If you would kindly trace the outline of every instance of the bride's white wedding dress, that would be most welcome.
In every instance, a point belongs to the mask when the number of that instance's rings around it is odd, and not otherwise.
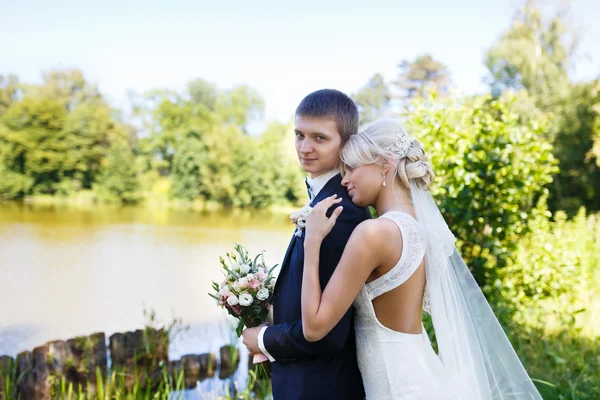
[[[364,285],[354,302],[356,340],[358,363],[363,379],[367,400],[423,400],[456,399],[452,394],[450,382],[444,372],[443,365],[432,347],[424,328],[421,334],[412,334],[393,331],[380,323],[376,316],[372,302],[377,297],[396,288],[408,280],[422,262],[426,250],[426,239],[420,223],[408,214],[398,211],[392,211],[380,216],[394,221],[399,228],[403,239],[403,251],[397,264],[384,275]]]
[[[358,362],[368,400],[543,400],[524,368],[483,294],[455,246],[455,238],[442,216],[429,191],[421,189],[411,180],[411,196],[417,218],[401,211],[393,211],[381,215],[396,223],[402,235],[403,249],[397,264],[385,275],[363,286],[354,303]],[[435,332],[439,356],[434,353],[424,328],[420,335],[396,332],[383,326],[377,319],[371,300],[400,286],[416,271],[423,260],[425,261],[426,284],[423,307],[431,316]]]

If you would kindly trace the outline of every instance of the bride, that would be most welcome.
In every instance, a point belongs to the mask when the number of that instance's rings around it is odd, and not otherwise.
[[[341,201],[334,196],[321,201],[307,218],[304,251],[305,256],[302,289],[302,325],[305,338],[309,341],[317,341],[325,337],[351,306],[355,307],[355,325],[358,362],[368,400],[405,399],[409,400],[458,399],[476,400],[489,399],[541,399],[479,288],[455,247],[455,239],[444,220],[428,190],[435,176],[421,144],[410,136],[396,120],[379,120],[367,126],[359,133],[351,137],[342,150],[343,183],[356,206],[374,206],[379,218],[363,222],[356,228],[346,246],[342,257],[331,279],[322,286],[319,275],[319,256],[321,243],[329,233],[343,211],[341,206],[329,211]],[[423,309],[431,315],[440,354],[434,352],[423,326],[421,318]]]

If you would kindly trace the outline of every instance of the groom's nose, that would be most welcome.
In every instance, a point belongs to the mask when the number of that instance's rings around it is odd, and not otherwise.
[[[300,152],[303,154],[308,154],[312,152],[313,151],[313,147],[309,140],[304,140],[300,149]]]

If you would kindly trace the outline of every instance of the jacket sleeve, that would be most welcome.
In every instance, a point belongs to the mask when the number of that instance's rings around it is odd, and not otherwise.
[[[316,342],[308,342],[304,337],[301,320],[270,326],[264,331],[263,340],[264,347],[275,360],[289,361],[300,358],[339,352],[344,346],[352,330],[353,318],[353,311],[351,307],[344,315],[338,324],[322,339]],[[367,218],[368,213],[352,204],[347,199],[342,203],[344,210],[336,222],[335,226],[322,243],[320,255],[320,276],[321,288],[324,289],[336,268],[340,260],[347,242],[351,234],[358,224]],[[328,214],[332,212],[337,205],[328,211]]]

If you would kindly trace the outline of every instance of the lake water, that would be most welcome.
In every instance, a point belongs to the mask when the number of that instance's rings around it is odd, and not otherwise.
[[[159,209],[100,207],[85,209],[51,206],[0,204],[0,354],[14,355],[53,340],[62,340],[101,331],[107,334],[143,328],[145,321],[143,308],[155,310],[159,319],[166,324],[178,316],[189,329],[175,338],[170,350],[170,358],[175,359],[185,354],[216,351],[222,344],[232,343],[231,322],[208,295],[212,280],[221,280],[218,257],[232,250],[233,241],[245,245],[252,256],[265,249],[268,265],[281,263],[293,230],[287,214],[240,211],[210,213]]]

